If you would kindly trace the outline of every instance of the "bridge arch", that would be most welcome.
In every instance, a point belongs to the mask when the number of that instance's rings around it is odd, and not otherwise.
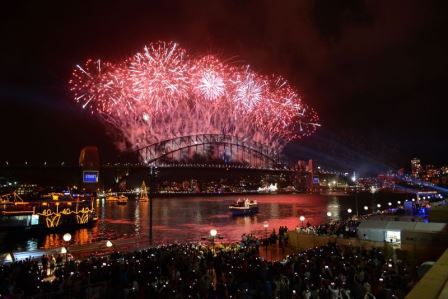
[[[251,167],[256,168],[276,169],[284,167],[281,162],[279,153],[268,146],[263,144],[242,139],[231,135],[217,134],[199,134],[179,137],[152,144],[137,150],[140,157],[144,164],[149,165],[161,166],[165,164],[170,164],[181,163],[190,160],[194,157],[210,161],[213,160],[219,160],[223,163],[238,164],[245,164]]]

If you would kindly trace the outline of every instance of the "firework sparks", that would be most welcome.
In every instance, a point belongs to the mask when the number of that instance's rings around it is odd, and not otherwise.
[[[187,135],[204,134],[226,134],[268,145],[279,151],[287,142],[312,134],[319,125],[317,114],[303,103],[294,88],[284,78],[263,76],[252,71],[249,66],[226,65],[214,56],[192,57],[176,43],[159,42],[150,44],[140,52],[117,64],[88,59],[85,64],[76,66],[73,71],[70,86],[74,99],[80,106],[109,124],[117,137],[127,149],[136,149],[168,139]]]

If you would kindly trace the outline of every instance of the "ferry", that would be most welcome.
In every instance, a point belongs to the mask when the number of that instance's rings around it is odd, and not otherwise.
[[[233,204],[229,206],[229,210],[231,211],[233,216],[241,216],[252,215],[258,212],[258,204],[256,200],[249,200],[247,197],[245,200],[239,199]]]

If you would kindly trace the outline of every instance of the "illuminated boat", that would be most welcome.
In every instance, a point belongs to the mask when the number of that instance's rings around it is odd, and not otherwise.
[[[118,197],[117,204],[120,205],[126,205],[128,201],[128,197],[124,196],[125,195],[121,195],[119,196]]]
[[[147,189],[145,182],[143,181],[141,186],[140,189],[141,190],[140,192],[139,201],[142,202],[148,202],[149,200]]]
[[[111,194],[108,194],[110,195],[107,195],[106,200],[107,201],[113,202],[117,202],[119,197],[115,195]]]
[[[256,200],[250,200],[246,198],[245,200],[238,199],[235,203],[229,206],[229,210],[231,211],[233,216],[241,216],[252,215],[258,212],[258,204]]]
[[[53,199],[49,200],[17,201],[4,202],[0,207],[0,231],[10,231],[22,229],[27,230],[32,229],[45,230],[65,229],[72,227],[89,226],[95,224],[98,219],[93,204],[92,198],[82,198],[72,198],[68,200]]]

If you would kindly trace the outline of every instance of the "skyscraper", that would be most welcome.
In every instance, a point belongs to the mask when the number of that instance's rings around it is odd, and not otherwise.
[[[413,158],[411,161],[411,166],[412,176],[416,178],[422,173],[422,168],[421,163],[419,158]]]

